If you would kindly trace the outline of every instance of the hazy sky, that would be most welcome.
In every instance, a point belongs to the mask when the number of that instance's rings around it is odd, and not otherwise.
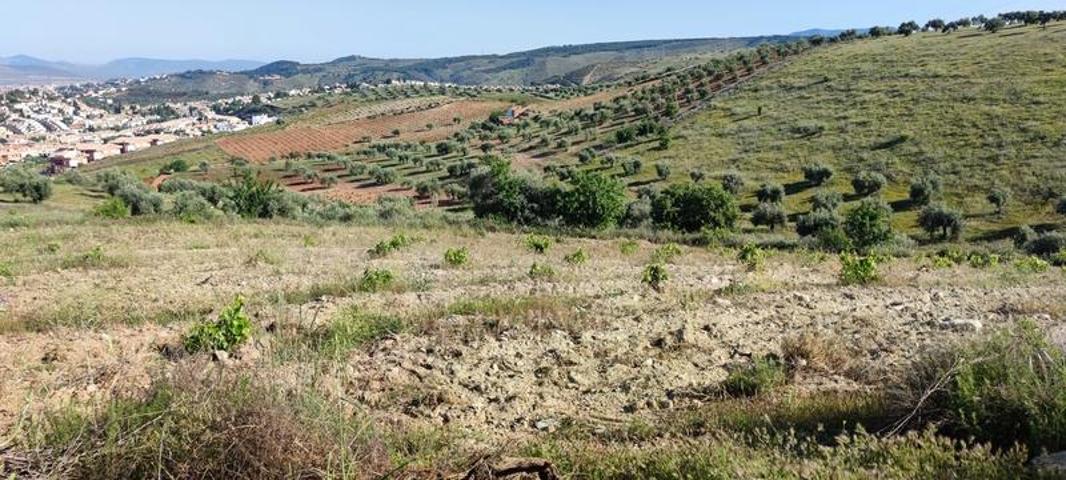
[[[20,0],[0,4],[0,56],[26,54],[50,59],[88,63],[133,56],[177,58],[322,61],[353,54],[380,57],[433,57],[481,53],[503,53],[552,45],[628,40],[781,34],[811,28],[869,27],[876,24],[893,25],[912,19],[922,22],[938,16],[946,19],[1024,9],[1066,9],[1066,0],[835,0],[813,1],[789,0],[523,0],[376,0]]]

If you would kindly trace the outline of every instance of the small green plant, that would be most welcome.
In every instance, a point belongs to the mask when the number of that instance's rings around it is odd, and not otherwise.
[[[878,266],[878,261],[873,255],[859,256],[849,253],[842,253],[840,258],[842,269],[840,276],[840,282],[844,285],[864,285],[872,283],[879,279]]]
[[[368,254],[373,257],[378,258],[384,257],[395,251],[405,248],[415,243],[415,239],[404,234],[397,234],[387,240],[381,241],[368,251]]]
[[[642,283],[648,286],[657,292],[662,292],[666,283],[669,279],[669,272],[663,264],[655,263],[646,266],[642,273]]]
[[[734,397],[752,397],[768,393],[774,389],[788,383],[788,374],[785,365],[780,361],[772,357],[765,356],[755,358],[752,363],[730,371],[728,376],[722,385],[722,390],[728,395]]]
[[[1001,257],[997,254],[982,252],[971,252],[968,256],[967,260],[970,266],[978,269],[991,268],[999,265],[1001,261]]]
[[[670,243],[657,248],[652,256],[652,263],[669,263],[683,254],[682,250],[678,244]]]
[[[444,257],[445,263],[451,266],[456,267],[466,265],[469,261],[470,255],[469,251],[465,246],[460,248],[449,249],[445,252]]]
[[[738,255],[738,260],[745,264],[749,271],[756,271],[760,269],[765,261],[766,253],[762,248],[754,244],[750,243],[744,245],[741,249]]]
[[[583,249],[579,249],[572,253],[565,256],[564,259],[568,264],[575,265],[582,265],[588,262],[589,256]]]
[[[5,261],[0,263],[0,277],[10,283],[14,280],[15,276],[14,270],[11,264]]]
[[[131,208],[120,197],[111,197],[95,207],[92,213],[98,217],[110,219],[117,219],[126,218],[131,216]]]
[[[550,280],[555,278],[556,274],[555,270],[550,265],[534,262],[531,267],[528,273],[529,277],[534,280]]]
[[[531,251],[538,254],[545,254],[550,248],[552,244],[551,238],[546,236],[531,234],[525,238],[525,246]]]
[[[384,290],[392,286],[395,281],[395,276],[390,270],[384,269],[367,269],[364,272],[358,284],[358,291],[368,293],[376,293]]]
[[[639,249],[639,245],[636,241],[631,239],[627,239],[619,243],[619,251],[624,255],[628,256],[634,254]]]
[[[228,351],[248,340],[252,332],[252,321],[244,311],[245,301],[242,296],[238,295],[231,304],[224,308],[216,321],[199,323],[183,338],[183,345],[188,352],[198,352],[220,350]]]
[[[1043,273],[1049,270],[1050,264],[1046,261],[1038,257],[1030,256],[1021,259],[1015,262],[1015,268],[1022,273],[1034,274]]]
[[[1051,264],[1058,267],[1066,267],[1066,250],[1064,250],[1059,252],[1051,257]]]

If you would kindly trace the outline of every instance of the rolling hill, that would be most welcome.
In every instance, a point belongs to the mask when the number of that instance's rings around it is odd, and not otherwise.
[[[239,71],[253,69],[263,66],[262,62],[239,60],[208,61],[202,60],[166,60],[146,58],[127,58],[115,60],[101,65],[84,65],[67,62],[46,60],[24,55],[18,55],[10,57],[0,57],[0,84],[11,85],[61,83],[106,80],[124,78],[141,78],[196,70],[215,71]]]
[[[766,43],[782,43],[796,39],[789,36],[765,36],[742,38],[636,41],[553,47],[501,55],[483,55],[433,59],[385,59],[351,56],[320,64],[304,64],[288,61],[279,61],[254,70],[233,74],[202,71],[188,72],[144,83],[129,90],[126,97],[136,100],[159,98],[186,98],[192,96],[221,96],[310,87],[340,83],[378,83],[390,80],[406,80],[474,85],[526,85],[549,84],[580,85],[614,80],[653,68],[685,63],[695,57],[706,57]]]

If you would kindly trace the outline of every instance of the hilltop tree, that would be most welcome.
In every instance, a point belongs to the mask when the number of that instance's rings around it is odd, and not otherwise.
[[[898,33],[905,36],[909,36],[916,32],[920,30],[919,25],[914,21],[907,21],[909,22],[902,23],[897,30]]]
[[[996,33],[1002,29],[1006,27],[1006,22],[1003,18],[999,17],[995,17],[984,22],[983,27],[985,30],[991,33]]]
[[[944,20],[937,18],[928,21],[925,26],[925,29],[933,32],[940,31],[947,25]]]

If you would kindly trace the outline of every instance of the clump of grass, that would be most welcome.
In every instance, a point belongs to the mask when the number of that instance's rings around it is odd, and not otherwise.
[[[537,254],[544,254],[549,250],[553,243],[552,238],[542,235],[531,234],[525,237],[524,242],[525,246],[531,251]]]
[[[619,242],[619,250],[622,255],[628,256],[636,253],[639,248],[639,245],[637,241],[631,239],[627,239]]]
[[[354,349],[390,336],[397,335],[406,330],[409,325],[400,318],[390,315],[363,312],[358,306],[352,305],[341,310],[334,316],[329,324],[310,333],[303,341],[318,354],[335,359],[341,359]]]
[[[447,265],[455,267],[463,266],[469,263],[470,253],[466,247],[448,249],[444,255],[444,260]]]
[[[63,269],[96,269],[119,268],[127,266],[128,262],[121,258],[105,254],[103,247],[98,245],[87,251],[81,254],[68,257],[61,261],[60,266]]]
[[[381,241],[368,251],[368,253],[371,257],[378,258],[385,257],[391,253],[410,246],[417,240],[404,234],[397,234],[387,240]]]
[[[1017,441],[1029,447],[1031,451],[1058,451],[1066,449],[1066,354],[1058,347],[1053,345],[1034,322],[1022,321],[1017,324],[983,339],[930,352],[908,369],[901,387],[893,392],[893,401],[899,410],[914,413],[909,418],[915,424],[936,423],[956,435],[1007,446]]]
[[[188,352],[197,352],[218,350],[229,351],[242,344],[250,338],[253,326],[251,320],[244,310],[245,302],[243,297],[237,296],[230,305],[223,309],[216,321],[198,323],[183,339],[183,345]]]
[[[670,243],[657,248],[652,255],[652,263],[670,263],[676,258],[682,255],[681,247],[675,243]]]
[[[93,214],[98,217],[110,219],[119,219],[131,217],[132,213],[130,206],[119,197],[111,197],[98,205],[93,210]]]
[[[1017,260],[1014,265],[1019,272],[1027,274],[1037,274],[1047,272],[1051,265],[1046,261],[1038,257],[1033,256],[1029,256],[1024,258]]]
[[[646,266],[642,273],[641,282],[651,288],[655,291],[660,293],[664,290],[666,282],[669,280],[669,273],[664,264],[654,263]]]
[[[2,278],[9,283],[14,281],[15,277],[15,273],[12,264],[6,261],[0,261],[0,278]]]
[[[800,369],[809,369],[829,373],[837,373],[845,369],[849,362],[851,357],[846,347],[842,346],[844,342],[834,341],[824,334],[817,334],[813,332],[805,332],[800,334],[787,337],[781,343],[782,359],[789,368]]]
[[[532,280],[540,280],[549,281],[554,279],[557,275],[555,270],[551,265],[535,262],[531,266],[528,275]]]
[[[576,265],[574,266],[582,265],[588,262],[589,258],[588,254],[582,249],[578,249],[578,250],[572,253],[565,256],[564,261],[571,265]]]
[[[261,265],[278,266],[282,264],[282,258],[278,255],[272,252],[263,249],[259,249],[245,261],[245,265],[250,266],[257,266]]]
[[[765,261],[766,253],[763,249],[752,243],[748,243],[742,247],[738,255],[738,260],[744,264],[749,271],[756,271],[760,269]]]
[[[788,379],[788,372],[786,366],[778,359],[768,356],[754,358],[751,363],[732,370],[721,386],[724,393],[734,397],[751,397],[765,394],[787,383]]]
[[[378,293],[392,287],[396,280],[395,276],[390,270],[384,269],[367,269],[364,272],[358,284],[358,291],[366,293]]]
[[[871,255],[863,256],[859,256],[849,253],[845,253],[840,255],[841,266],[842,270],[839,276],[840,283],[844,285],[865,285],[873,283],[879,280],[878,265],[878,261],[876,257]]]

